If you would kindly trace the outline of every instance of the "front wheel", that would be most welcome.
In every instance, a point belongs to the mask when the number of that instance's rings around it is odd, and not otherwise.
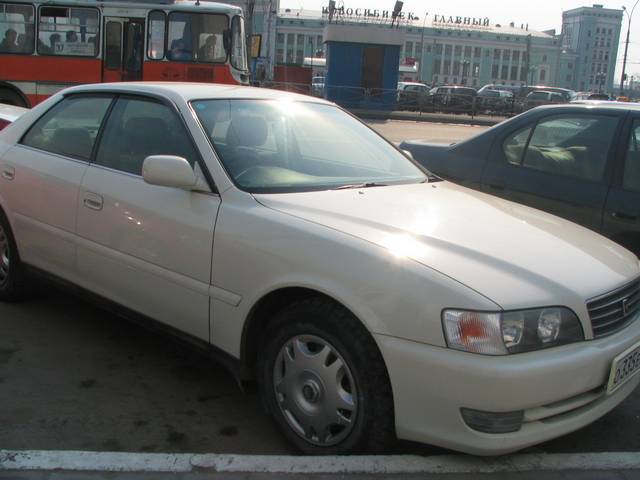
[[[309,454],[331,454],[379,452],[388,447],[395,437],[393,402],[387,373],[380,353],[371,335],[348,311],[338,305],[322,299],[311,299],[296,303],[282,310],[276,317],[267,332],[261,355],[261,390],[267,409],[285,435],[302,451]]]

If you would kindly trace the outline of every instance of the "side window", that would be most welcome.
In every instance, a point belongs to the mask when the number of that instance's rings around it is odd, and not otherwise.
[[[33,50],[35,33],[34,24],[34,7],[30,5],[5,3],[0,4],[0,53],[32,54]]]
[[[524,152],[531,133],[532,127],[529,126],[516,132],[508,137],[503,144],[503,150],[506,158],[509,163],[517,165],[521,164]]]
[[[63,100],[44,115],[34,124],[22,140],[22,144],[49,152],[89,161],[98,131],[112,98],[107,96],[99,97],[71,97]]]
[[[143,161],[148,155],[176,155],[186,158],[193,167],[196,159],[196,152],[180,120],[172,110],[163,104],[151,100],[120,98],[114,108],[108,120],[102,136],[95,163],[117,170],[137,175],[141,174]]]
[[[96,8],[84,8],[53,6],[41,6],[39,10],[38,47],[38,53],[42,55],[54,55],[92,57],[98,56],[99,46],[99,14]]]
[[[637,191],[640,191],[640,120],[635,120],[633,126],[630,138],[628,151],[626,156],[623,183],[624,188]]]
[[[538,123],[527,148],[523,162],[523,166],[555,174],[569,176],[592,181],[597,181],[602,178],[605,168],[609,152],[618,123],[618,118],[610,116],[582,115],[563,115],[544,120]]]
[[[166,21],[166,14],[162,11],[152,11],[149,15],[148,42],[148,49],[147,54],[150,59],[159,60],[164,58]]]

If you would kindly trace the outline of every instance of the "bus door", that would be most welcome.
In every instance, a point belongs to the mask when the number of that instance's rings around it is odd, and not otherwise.
[[[105,17],[105,29],[103,64],[103,82],[134,81],[141,80],[142,76],[144,45],[144,19],[138,18]]]

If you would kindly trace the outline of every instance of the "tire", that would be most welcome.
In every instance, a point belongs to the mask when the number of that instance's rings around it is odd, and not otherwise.
[[[263,402],[283,434],[303,453],[315,455],[385,452],[395,439],[395,423],[392,391],[383,359],[371,335],[350,312],[333,302],[318,297],[294,303],[277,313],[267,330],[258,361],[258,375]]]
[[[31,286],[23,265],[20,260],[14,238],[9,223],[0,209],[0,301],[9,302],[13,302],[22,300],[28,297],[31,292]]]
[[[20,95],[14,91],[8,88],[4,88],[0,87],[0,103],[2,103],[20,107],[28,108],[28,106]]]

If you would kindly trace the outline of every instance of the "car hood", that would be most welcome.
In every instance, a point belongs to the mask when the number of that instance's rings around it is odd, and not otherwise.
[[[638,259],[630,252],[596,233],[549,214],[446,182],[437,182],[427,184],[394,186],[363,189],[255,196],[259,202],[268,207],[364,240],[387,250],[390,255],[411,259],[452,278],[485,296],[505,309],[560,305],[568,305],[586,316],[585,301],[626,283],[640,275]]]

